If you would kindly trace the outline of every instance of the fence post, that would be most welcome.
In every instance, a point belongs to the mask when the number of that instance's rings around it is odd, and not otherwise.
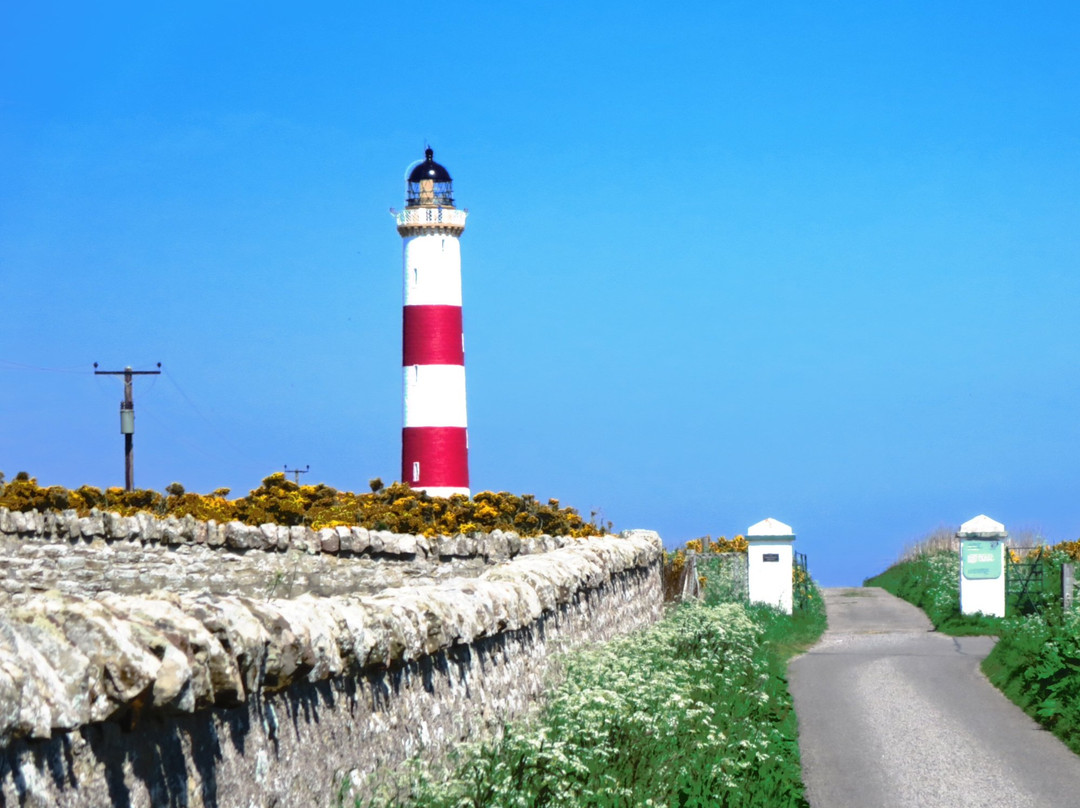
[[[1074,564],[1067,563],[1062,565],[1062,583],[1063,609],[1068,612],[1072,607],[1074,598],[1075,580],[1075,571]]]
[[[683,601],[694,599],[699,599],[701,596],[701,590],[696,561],[697,561],[697,555],[693,550],[689,550],[686,554],[685,564],[682,573],[682,579],[680,588],[679,599]]]

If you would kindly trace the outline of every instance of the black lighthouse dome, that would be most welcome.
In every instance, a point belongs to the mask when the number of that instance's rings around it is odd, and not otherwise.
[[[433,149],[426,148],[424,161],[415,166],[408,176],[406,205],[410,207],[419,206],[432,206],[453,207],[452,179],[446,168],[433,160]]]

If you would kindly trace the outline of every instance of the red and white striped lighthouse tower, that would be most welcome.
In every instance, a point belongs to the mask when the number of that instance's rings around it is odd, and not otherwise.
[[[467,211],[455,209],[451,178],[447,170],[433,160],[433,149],[427,148],[424,161],[414,167],[407,178],[406,209],[396,214],[397,230],[403,238],[403,390],[402,479],[412,487],[440,497],[469,493],[467,452],[468,448],[462,312],[460,238],[464,230]]]

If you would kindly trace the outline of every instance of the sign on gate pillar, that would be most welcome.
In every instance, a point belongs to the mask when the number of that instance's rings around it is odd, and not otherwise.
[[[1008,537],[1004,525],[984,515],[979,515],[962,525],[957,535],[960,545],[960,611],[965,615],[980,613],[990,616],[1004,617],[1006,600],[1004,545]]]
[[[763,603],[777,607],[788,614],[792,613],[793,600],[792,593],[793,547],[795,536],[791,527],[775,519],[768,518],[749,527],[745,537],[748,543],[748,585],[750,602]]]

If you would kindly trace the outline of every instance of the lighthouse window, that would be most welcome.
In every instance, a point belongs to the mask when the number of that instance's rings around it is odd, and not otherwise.
[[[413,284],[416,285],[418,284],[418,268],[413,267]]]
[[[413,462],[412,479],[413,482],[418,482],[420,478],[420,461]]]
[[[441,239],[441,248],[444,252],[445,250],[445,238]]]

